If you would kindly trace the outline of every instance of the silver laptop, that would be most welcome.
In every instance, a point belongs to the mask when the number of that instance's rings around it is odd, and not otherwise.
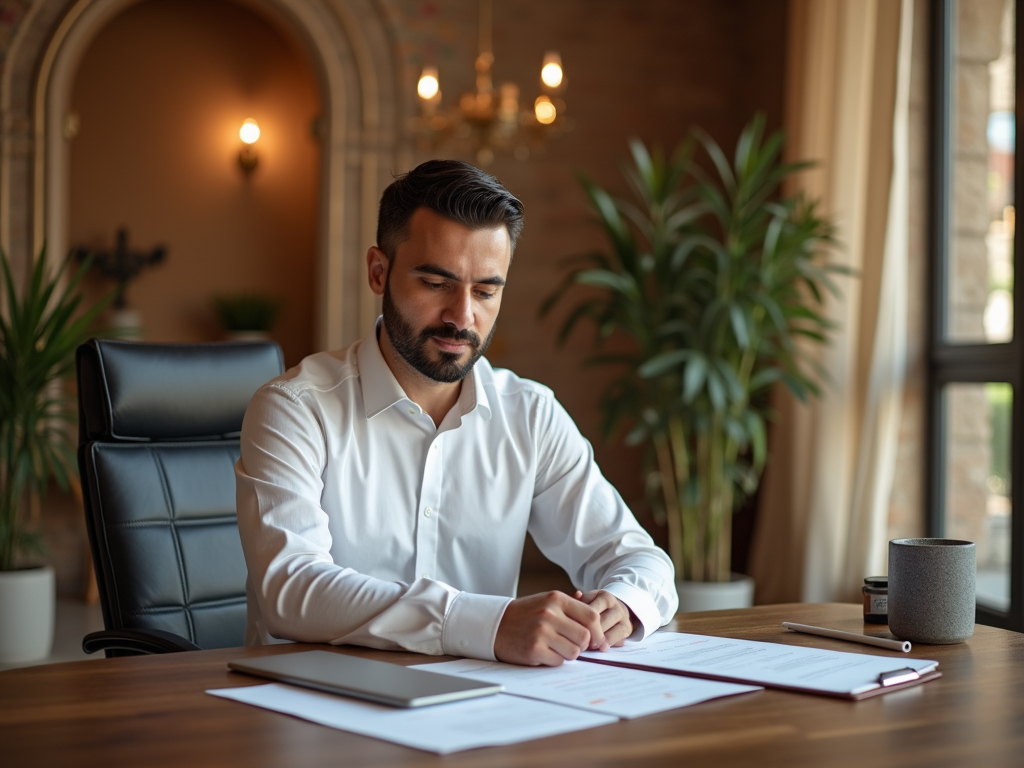
[[[318,690],[400,707],[418,707],[495,694],[504,690],[502,685],[486,683],[455,676],[409,668],[394,664],[325,651],[308,651],[231,661],[227,664],[232,670]]]

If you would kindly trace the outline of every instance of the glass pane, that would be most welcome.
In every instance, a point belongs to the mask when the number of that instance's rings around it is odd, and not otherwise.
[[[953,384],[946,387],[944,393],[946,440],[945,537],[975,541],[977,549],[977,600],[979,604],[1001,611],[1008,611],[1010,599],[1011,487],[1011,435],[1013,391],[1009,383]]]
[[[1013,274],[1015,106],[1015,42],[1014,1],[980,3],[962,0],[956,4],[953,40],[951,119],[951,169],[949,255],[947,274],[947,316],[945,336],[948,341],[965,343],[1004,342],[1013,338],[1012,299]]]

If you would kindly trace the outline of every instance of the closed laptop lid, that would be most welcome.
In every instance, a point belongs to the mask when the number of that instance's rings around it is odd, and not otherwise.
[[[232,661],[227,664],[233,670],[313,689],[400,707],[417,707],[494,694],[502,691],[504,686],[438,673],[327,651],[308,651]]]

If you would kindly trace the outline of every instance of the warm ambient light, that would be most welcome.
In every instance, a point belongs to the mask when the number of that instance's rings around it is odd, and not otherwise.
[[[255,120],[249,118],[244,121],[239,131],[239,137],[243,144],[238,156],[238,162],[244,173],[248,175],[254,170],[258,163],[258,158],[253,144],[259,139],[261,132],[258,125]]]
[[[548,97],[542,95],[536,99],[534,108],[537,121],[544,125],[549,125],[555,121],[557,114],[555,106]]]
[[[563,74],[560,56],[557,52],[552,51],[545,54],[542,66],[541,75],[542,82],[549,88],[557,88],[561,85],[563,78]]]
[[[255,120],[249,118],[244,121],[239,131],[239,136],[242,142],[248,145],[254,144],[260,138],[260,130]]]
[[[566,118],[566,104],[563,96],[567,82],[560,55],[549,49],[543,59],[539,92],[544,95],[531,106],[530,100],[520,103],[520,88],[514,83],[496,83],[493,78],[492,15],[494,0],[479,0],[479,48],[475,63],[475,88],[464,93],[451,105],[443,108],[437,66],[423,66],[417,88],[420,113],[414,124],[423,151],[433,151],[450,138],[458,139],[465,149],[475,151],[478,164],[486,165],[494,158],[495,150],[510,151],[518,160],[525,160],[546,141],[571,128],[571,121]],[[547,36],[547,30],[538,30],[536,34]]]
[[[433,99],[438,95],[440,91],[439,87],[438,72],[436,67],[425,67],[418,82],[417,91],[420,98],[428,101]]]

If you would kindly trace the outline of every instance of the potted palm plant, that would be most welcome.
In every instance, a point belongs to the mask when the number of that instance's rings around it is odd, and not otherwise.
[[[76,473],[74,428],[78,421],[73,396],[63,386],[74,368],[75,349],[89,337],[93,322],[111,297],[85,308],[79,286],[89,266],[88,260],[69,275],[70,258],[55,270],[49,270],[44,249],[34,266],[27,285],[20,291],[16,288],[7,256],[0,252],[5,307],[0,317],[0,663],[28,661],[47,656],[52,645],[55,590],[53,569],[49,566],[24,567],[22,558],[43,554],[40,532],[32,530],[25,516],[31,499],[41,497],[51,479],[66,489]]]
[[[573,302],[560,330],[563,343],[581,320],[590,320],[596,328],[595,352],[586,364],[615,367],[617,373],[600,399],[602,431],[609,438],[626,425],[625,442],[647,447],[645,468],[649,501],[668,529],[669,552],[675,567],[684,611],[707,608],[702,583],[736,584],[731,568],[731,521],[734,508],[757,488],[767,457],[768,387],[779,381],[802,400],[817,394],[826,375],[807,353],[808,345],[826,343],[832,325],[824,313],[825,294],[838,292],[832,275],[847,270],[828,261],[834,227],[802,196],[779,197],[782,180],[807,165],[781,162],[782,134],[764,136],[764,117],[757,116],[743,131],[731,162],[712,138],[697,129],[670,158],[635,141],[630,142],[633,164],[625,171],[634,199],[619,199],[585,178],[580,179],[612,248],[567,259],[563,281],[541,306],[542,315],[566,300]],[[606,342],[625,336],[629,341],[627,352],[606,352]],[[693,162],[695,148],[703,148],[711,162],[709,173]],[[753,585],[740,583],[739,604],[752,602]],[[687,603],[687,584],[697,586],[697,600]]]

